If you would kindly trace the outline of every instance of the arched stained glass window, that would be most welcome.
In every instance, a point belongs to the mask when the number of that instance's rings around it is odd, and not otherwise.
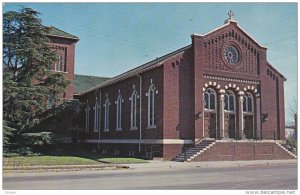
[[[216,108],[216,93],[213,89],[209,88],[204,92],[204,108],[207,110],[215,110]]]
[[[224,93],[225,110],[226,111],[235,111],[235,96],[233,92],[229,90],[230,91],[226,91],[225,95]]]
[[[137,91],[134,89],[132,93],[130,98],[131,104],[131,128],[134,129],[132,128],[137,128],[136,115],[137,98]]]
[[[251,93],[247,92],[246,92],[243,99],[243,111],[246,112],[253,112],[253,97]]]
[[[155,85],[153,84],[151,84],[148,90],[147,97],[148,95],[148,127],[154,128],[156,127],[155,114]]]

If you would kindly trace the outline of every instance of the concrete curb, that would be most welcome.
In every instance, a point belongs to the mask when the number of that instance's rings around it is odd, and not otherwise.
[[[33,172],[38,171],[36,172],[43,171],[69,171],[88,170],[111,170],[124,169],[128,169],[129,167],[125,165],[50,165],[48,166],[4,166],[3,168],[3,172]]]

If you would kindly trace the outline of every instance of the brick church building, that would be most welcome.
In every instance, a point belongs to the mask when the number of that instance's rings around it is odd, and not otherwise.
[[[66,51],[64,69],[74,81],[75,86],[68,89],[65,96],[72,99],[71,94],[86,106],[80,111],[79,128],[84,134],[84,142],[99,152],[104,154],[128,156],[140,155],[151,158],[157,157],[169,160],[174,159],[179,161],[206,160],[286,159],[295,157],[281,146],[280,141],[285,139],[284,82],[286,78],[267,61],[267,48],[259,43],[241,28],[233,18],[231,11],[228,18],[223,25],[205,34],[191,34],[191,44],[112,78],[107,78],[79,75],[74,75],[74,45],[80,39],[67,33],[62,36],[65,40],[64,44],[72,44],[68,52],[62,48],[62,53]]]

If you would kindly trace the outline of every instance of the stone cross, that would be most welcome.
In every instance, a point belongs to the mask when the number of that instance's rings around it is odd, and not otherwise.
[[[231,10],[228,12],[229,20],[232,20],[234,15],[233,11]]]

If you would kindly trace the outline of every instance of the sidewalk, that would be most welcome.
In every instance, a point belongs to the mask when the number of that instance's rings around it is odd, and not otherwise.
[[[270,160],[236,161],[217,161],[195,162],[186,162],[164,161],[160,161],[150,160],[149,163],[131,164],[110,164],[88,165],[63,165],[41,166],[9,166],[3,167],[3,173],[16,173],[53,172],[76,171],[89,171],[94,170],[92,171],[103,170],[139,170],[148,171],[160,169],[159,170],[174,168],[178,169],[199,168],[218,168],[231,167],[254,166],[264,166],[287,165],[297,165],[297,159],[290,159],[288,160]]]
[[[189,168],[193,167],[206,168],[214,168],[231,167],[252,166],[268,166],[283,165],[287,164],[291,165],[292,164],[296,165],[297,163],[297,159],[290,159],[286,160],[263,160],[241,161],[217,161],[195,162],[186,162],[164,161],[148,161],[151,163],[143,164],[128,164],[125,166],[129,166],[130,169],[159,169],[178,168]]]

